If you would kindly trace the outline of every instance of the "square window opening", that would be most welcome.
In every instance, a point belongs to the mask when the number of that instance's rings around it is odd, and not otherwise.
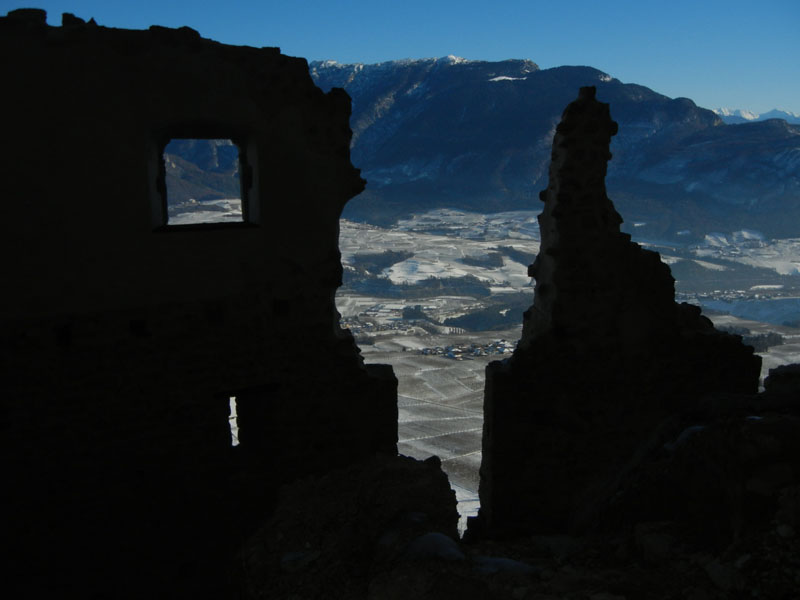
[[[242,183],[243,159],[240,148],[232,139],[216,138],[172,138],[165,145],[162,154],[164,185],[162,210],[165,217],[166,226],[232,223],[242,223],[246,221],[246,200]]]

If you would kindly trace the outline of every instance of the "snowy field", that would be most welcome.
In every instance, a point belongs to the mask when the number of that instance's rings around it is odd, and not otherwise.
[[[695,256],[700,257],[715,258],[773,270],[780,275],[800,275],[800,238],[768,240],[758,232],[744,230],[729,234],[713,233],[705,236],[703,244],[697,246],[694,250]]]
[[[226,198],[222,199],[200,201],[192,200],[180,203],[168,204],[168,225],[181,225],[211,223],[243,222],[242,203],[240,198]]]
[[[341,220],[340,247],[345,268],[354,264],[358,256],[390,251],[410,254],[378,275],[396,284],[415,284],[430,277],[449,278],[472,276],[491,285],[493,293],[514,292],[530,287],[526,262],[518,257],[538,253],[540,236],[535,212],[517,211],[484,215],[449,209],[439,209],[405,218],[389,229]],[[711,232],[695,243],[648,240],[637,236],[638,223],[634,223],[632,233],[634,241],[661,254],[663,262],[673,267],[691,265],[692,270],[678,269],[684,288],[703,287],[703,283],[714,281],[714,290],[747,292],[752,290],[775,295],[782,289],[797,289],[800,296],[800,238],[768,240],[759,231],[747,230],[725,233]],[[502,264],[488,266],[475,264],[493,253],[502,254]]]
[[[416,233],[437,233],[461,239],[478,239],[488,241],[521,240],[540,240],[537,212],[531,211],[514,211],[486,214],[472,213],[454,209],[436,209],[401,220],[391,229]]]
[[[462,222],[447,224],[451,229],[431,217],[424,221],[421,216],[419,222],[401,221],[397,228],[388,229],[342,220],[340,226],[340,249],[344,266],[353,265],[355,255],[373,254],[388,251],[410,253],[410,257],[390,266],[381,275],[396,284],[415,284],[430,277],[455,278],[471,275],[492,285],[492,291],[496,293],[526,289],[530,287],[530,279],[527,274],[527,265],[506,257],[502,258],[502,265],[491,268],[467,264],[463,260],[475,259],[480,260],[497,249],[498,243],[527,254],[535,254],[539,251],[538,226],[535,230],[536,237],[499,237],[508,234],[509,225],[504,230],[476,219],[466,219]],[[412,225],[419,226],[419,230],[411,230]]]
[[[478,487],[483,420],[483,391],[486,365],[502,356],[485,356],[459,361],[437,356],[424,356],[411,351],[385,351],[392,346],[378,344],[361,348],[366,362],[391,364],[398,379],[398,451],[402,454],[423,460],[433,455],[438,456],[456,494],[460,516],[459,529],[462,533],[468,517],[476,515],[479,507]],[[429,337],[419,342],[427,346],[445,343],[455,340]],[[519,336],[518,330],[501,334]]]
[[[784,338],[784,344],[773,346],[766,351],[757,353],[762,357],[762,366],[761,377],[762,381],[769,374],[769,370],[785,364],[800,363],[800,329],[752,320],[742,319],[732,315],[708,315],[716,327],[731,327],[746,328],[755,334],[778,333]]]

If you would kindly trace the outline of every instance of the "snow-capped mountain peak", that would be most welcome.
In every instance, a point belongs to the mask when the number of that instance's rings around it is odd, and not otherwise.
[[[451,64],[460,64],[472,62],[467,59],[450,54],[438,60],[440,60],[446,63]]]
[[[783,119],[792,124],[800,124],[800,114],[785,110],[779,109],[773,109],[758,116],[760,120],[775,118]]]
[[[712,111],[724,119],[727,117],[738,117],[746,121],[758,120],[759,114],[743,109],[721,108],[717,108]]]
[[[743,109],[717,108],[712,110],[727,124],[737,124],[758,121],[763,121],[769,119],[782,119],[791,124],[800,124],[800,115],[787,110],[773,109],[761,114]]]

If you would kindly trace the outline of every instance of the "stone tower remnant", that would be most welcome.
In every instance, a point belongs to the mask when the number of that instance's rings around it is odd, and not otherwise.
[[[737,337],[716,330],[698,307],[674,302],[674,278],[657,253],[642,248],[619,230],[622,219],[606,194],[605,181],[610,141],[618,126],[611,118],[608,105],[595,100],[595,87],[583,87],[577,99],[566,108],[554,137],[548,187],[539,195],[545,206],[540,216],[541,250],[528,273],[537,280],[533,305],[524,315],[523,334],[511,359],[489,364],[486,374],[480,515],[471,527],[496,536],[572,530],[584,528],[596,508],[614,494],[618,482],[635,461],[641,445],[664,418],[690,409],[704,394],[715,392],[756,393],[761,359]]]

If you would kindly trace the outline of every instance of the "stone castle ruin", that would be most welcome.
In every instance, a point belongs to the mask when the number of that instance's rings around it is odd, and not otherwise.
[[[4,540],[14,540],[11,564],[29,569],[32,582],[49,570],[68,572],[75,564],[43,564],[44,556],[81,556],[82,580],[119,574],[125,561],[142,566],[141,578],[192,578],[244,536],[252,510],[265,510],[278,484],[305,474],[326,471],[378,453],[397,454],[396,381],[389,367],[364,364],[350,334],[340,329],[333,298],[342,274],[338,244],[338,218],[345,203],[365,186],[349,159],[349,98],[341,89],[325,94],[312,83],[305,60],[281,55],[276,48],[231,47],[206,40],[190,29],[113,30],[64,15],[62,27],[47,27],[43,10],[20,10],[0,20],[7,144],[3,162],[3,280],[0,377],[3,383],[3,471],[7,474]],[[168,226],[162,152],[170,138],[231,138],[240,147],[245,222],[199,226]],[[239,445],[232,448],[229,415],[230,397],[236,397]],[[128,540],[109,565],[108,549],[120,539]]]
[[[482,517],[491,530],[557,531],[583,525],[599,504],[618,490],[608,485],[623,475],[645,438],[665,419],[688,409],[710,392],[756,393],[761,361],[739,338],[716,330],[695,306],[674,302],[674,278],[657,253],[642,248],[619,230],[622,219],[607,196],[604,184],[611,137],[617,132],[617,124],[610,118],[608,105],[595,100],[595,88],[582,88],[578,99],[567,107],[555,133],[548,188],[539,195],[545,206],[539,218],[542,239],[540,251],[528,273],[537,280],[533,305],[524,315],[522,338],[513,357],[505,363],[492,363],[487,371],[481,493]],[[514,456],[525,456],[524,467],[509,458]]]
[[[488,366],[479,515],[469,526],[470,547],[457,540],[455,501],[437,459],[421,462],[397,456],[397,383],[390,366],[364,365],[350,332],[340,329],[333,296],[342,279],[337,227],[342,207],[365,186],[350,160],[350,99],[341,89],[325,94],[312,83],[306,62],[270,48],[233,47],[206,40],[190,29],[114,30],[65,14],[60,27],[47,26],[44,10],[19,9],[0,19],[0,46],[6,110],[3,170],[3,296],[0,314],[0,449],[5,480],[2,508],[3,564],[12,575],[3,588],[14,596],[333,598],[576,598],[586,590],[599,591],[632,561],[652,585],[693,587],[709,598],[748,586],[767,592],[790,589],[800,516],[800,414],[796,370],[777,371],[757,395],[759,360],[737,337],[716,331],[695,307],[676,304],[670,269],[619,231],[620,218],[605,193],[604,178],[615,123],[589,87],[566,110],[555,137],[549,187],[543,193],[542,250],[531,270],[538,284],[514,358]],[[185,226],[168,223],[163,151],[171,139],[229,139],[238,147],[243,221]],[[555,534],[609,558],[611,567],[547,542]],[[235,405],[239,445],[228,424]]]

